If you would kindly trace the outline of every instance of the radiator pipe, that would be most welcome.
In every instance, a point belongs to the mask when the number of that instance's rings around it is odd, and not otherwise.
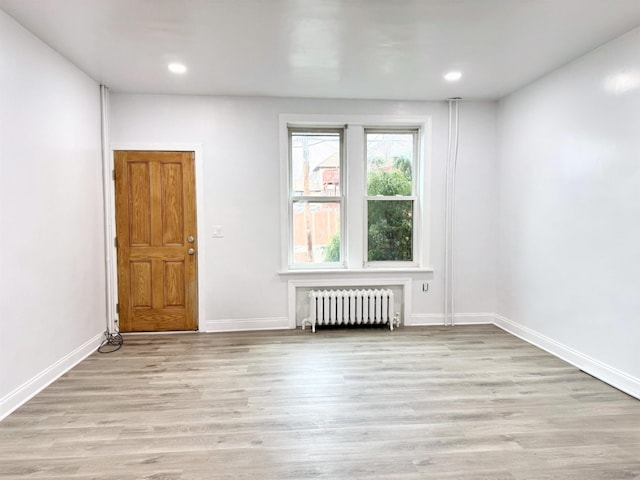
[[[112,172],[110,159],[109,140],[109,89],[105,86],[101,84],[100,91],[101,125],[101,148],[103,183],[103,202],[105,250],[105,276],[106,298],[106,327],[109,334],[117,333],[115,301],[116,296],[115,292],[114,257],[115,259],[114,244],[115,233],[112,230],[112,205],[110,193],[111,192]]]
[[[455,215],[455,196],[456,172],[458,152],[459,122],[459,115],[458,102],[462,99],[458,97],[448,98],[449,114],[447,159],[446,164],[445,195],[445,238],[443,278],[444,280],[444,326],[452,326],[455,324],[454,315],[454,277],[453,273],[454,261],[454,237]]]

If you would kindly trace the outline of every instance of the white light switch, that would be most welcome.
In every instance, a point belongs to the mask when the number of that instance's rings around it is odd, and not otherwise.
[[[223,229],[222,225],[214,225],[212,228],[212,237],[215,238],[223,238]]]

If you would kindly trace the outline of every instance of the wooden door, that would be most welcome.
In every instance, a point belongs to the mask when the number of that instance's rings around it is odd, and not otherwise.
[[[115,151],[115,185],[118,279],[118,293],[120,330],[124,332],[191,330],[197,329],[197,259],[194,152]]]

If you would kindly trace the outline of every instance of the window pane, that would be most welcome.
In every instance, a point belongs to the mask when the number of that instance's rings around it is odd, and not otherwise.
[[[291,136],[292,174],[292,192],[294,196],[341,196],[340,189],[341,181],[340,166],[341,144],[339,132],[302,132],[292,131]]]
[[[401,195],[412,195],[412,174],[414,158],[414,141],[416,137],[413,133],[378,133],[366,132],[367,171],[367,194],[371,196],[380,195],[390,196]]]
[[[326,202],[294,202],[293,207],[293,263],[313,263],[340,262],[340,203]]]
[[[413,261],[413,200],[368,200],[368,261]]]

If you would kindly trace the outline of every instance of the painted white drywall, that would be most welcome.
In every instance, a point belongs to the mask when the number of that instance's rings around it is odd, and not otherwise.
[[[277,275],[281,267],[280,250],[280,160],[278,127],[280,114],[308,114],[432,116],[433,138],[431,165],[432,179],[430,187],[431,217],[431,263],[435,270],[434,274],[414,274],[413,315],[442,314],[443,200],[444,167],[446,156],[448,113],[446,102],[420,102],[321,100],[277,98],[134,95],[111,93],[111,141],[113,145],[186,144],[202,144],[204,158],[204,194],[205,224],[197,226],[206,232],[206,264],[198,267],[206,269],[206,303],[207,321],[230,320],[256,328],[274,319],[287,317],[287,280],[292,277]],[[469,313],[493,312],[495,307],[495,222],[496,206],[495,160],[496,104],[492,102],[471,102],[460,105],[461,132],[458,189],[458,221],[460,225],[457,243],[456,286],[460,294],[456,299],[456,311]],[[211,239],[212,225],[223,225],[224,238]],[[428,293],[421,292],[422,281],[429,281],[431,287]],[[296,280],[314,277],[295,275]],[[389,273],[378,275],[388,279]]]
[[[0,11],[0,310],[2,314],[2,347],[0,351],[0,400],[44,372],[105,329],[104,252],[101,171],[99,85],[5,14]]]
[[[499,105],[499,222],[498,313],[517,323],[626,374],[640,379],[640,28],[594,51],[501,101]]]

